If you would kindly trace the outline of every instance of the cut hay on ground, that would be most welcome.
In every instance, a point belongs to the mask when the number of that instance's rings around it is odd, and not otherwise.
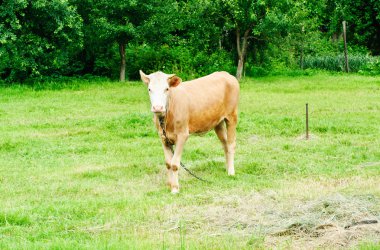
[[[180,223],[184,224],[187,231],[202,231],[203,237],[217,237],[227,234],[238,235],[249,238],[254,236],[263,238],[262,247],[277,247],[281,246],[302,249],[354,247],[360,241],[379,242],[380,236],[380,222],[379,202],[373,195],[352,196],[336,193],[310,200],[298,199],[290,200],[277,199],[278,195],[273,191],[264,191],[262,192],[253,192],[245,196],[237,195],[222,197],[217,194],[210,194],[210,197],[215,197],[212,202],[203,206],[192,206],[182,207],[170,205],[165,210],[165,217],[169,219],[162,225],[162,230],[168,232],[174,231],[180,228]]]

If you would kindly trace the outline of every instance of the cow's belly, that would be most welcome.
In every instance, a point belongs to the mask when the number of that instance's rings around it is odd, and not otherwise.
[[[204,115],[200,117],[202,119],[191,119],[189,123],[189,132],[190,134],[199,133],[204,133],[209,131],[213,129],[225,118],[224,115],[215,115],[211,116]]]

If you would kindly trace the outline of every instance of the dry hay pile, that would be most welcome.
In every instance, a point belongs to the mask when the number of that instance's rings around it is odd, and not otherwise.
[[[238,195],[223,197],[219,194],[208,194],[215,198],[203,205],[185,206],[168,205],[165,214],[166,220],[163,225],[163,230],[170,231],[178,229],[180,221],[185,224],[188,235],[194,234],[203,237],[215,237],[230,234],[246,239],[249,246],[249,239],[256,236],[262,237],[262,247],[281,247],[303,249],[326,248],[345,248],[355,246],[359,241],[380,242],[380,204],[378,199],[372,195],[358,196],[346,196],[338,193],[312,200],[283,199],[279,201],[277,193],[271,191],[265,192],[256,192],[243,196]]]
[[[357,196],[349,197],[338,194],[297,205],[286,213],[283,213],[284,219],[280,222],[287,226],[284,228],[279,225],[275,231],[271,232],[267,242],[274,246],[280,240],[277,238],[292,238],[294,246],[306,246],[309,248],[326,247],[330,248],[347,247],[355,245],[360,240],[364,240],[375,241],[380,239],[380,226],[379,222],[380,216],[379,210],[376,211],[376,202],[374,196]]]

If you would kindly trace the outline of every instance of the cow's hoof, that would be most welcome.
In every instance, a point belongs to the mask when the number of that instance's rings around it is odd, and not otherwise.
[[[235,171],[233,169],[232,171],[228,171],[228,175],[230,176],[234,176],[235,175]]]
[[[179,189],[177,188],[173,188],[171,191],[172,194],[178,194],[179,193]]]

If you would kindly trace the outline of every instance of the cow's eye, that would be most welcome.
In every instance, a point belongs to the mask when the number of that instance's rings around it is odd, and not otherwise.
[[[165,91],[168,91],[169,89],[170,88],[166,88]]]
[[[151,92],[151,89],[149,87],[148,91]]]

